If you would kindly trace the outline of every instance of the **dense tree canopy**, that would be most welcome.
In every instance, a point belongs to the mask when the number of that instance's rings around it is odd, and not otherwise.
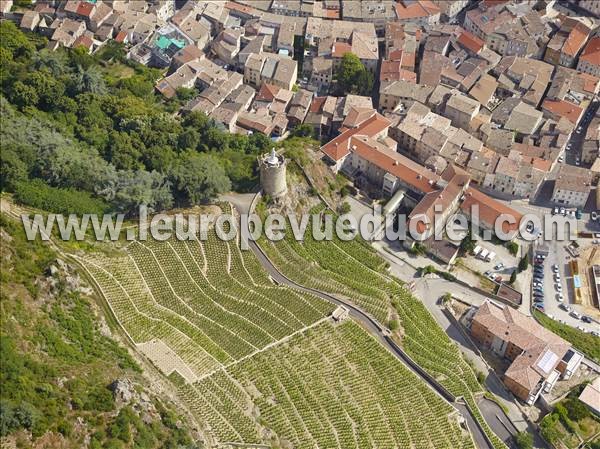
[[[154,210],[189,205],[208,200],[229,189],[243,190],[252,188],[257,182],[256,157],[270,149],[271,140],[262,134],[247,136],[230,134],[221,130],[203,113],[190,113],[176,118],[171,111],[172,106],[154,93],[154,85],[161,73],[125,59],[123,47],[115,43],[109,43],[92,56],[79,49],[61,49],[54,52],[45,49],[45,42],[34,35],[26,35],[10,22],[1,22],[0,27],[0,83],[3,96],[0,100],[3,123],[1,134],[2,149],[0,186],[3,190],[31,192],[31,186],[41,185],[47,194],[53,188],[82,191],[109,205],[110,210],[134,213],[138,205],[146,204]],[[40,178],[43,184],[31,184],[28,180]],[[195,95],[195,91],[181,92],[186,98]],[[22,194],[23,201],[34,196]]]
[[[337,83],[337,87],[341,95],[352,94],[372,96],[373,84],[373,76],[356,55],[352,53],[346,53],[342,58],[341,64],[336,73]]]

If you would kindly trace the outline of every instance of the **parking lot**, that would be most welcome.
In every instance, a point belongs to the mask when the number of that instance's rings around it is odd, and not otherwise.
[[[586,323],[576,316],[570,315],[571,310],[582,316],[590,314],[582,305],[574,304],[574,298],[573,279],[570,272],[568,254],[565,248],[567,242],[553,242],[543,263],[537,262],[534,266],[534,273],[533,282],[541,285],[544,311],[547,315],[561,322],[588,332],[600,332],[600,325],[595,321]],[[535,286],[532,292],[536,293]],[[542,273],[542,278],[538,273]]]

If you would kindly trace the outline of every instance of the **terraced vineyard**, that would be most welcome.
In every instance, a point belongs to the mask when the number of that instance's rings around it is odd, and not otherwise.
[[[330,317],[333,306],[317,297],[274,285],[251,252],[242,252],[234,242],[221,242],[212,232],[206,242],[176,240],[133,242],[124,251],[113,254],[93,253],[78,257],[102,292],[119,323],[142,352],[170,378],[199,422],[209,443],[262,443],[280,445],[287,443],[295,448],[386,448],[403,447],[426,448],[472,448],[472,437],[457,423],[455,410],[352,320],[335,325]],[[373,311],[383,315],[385,297],[370,302]]]
[[[210,424],[216,430],[221,441],[269,442],[296,448],[459,448],[474,447],[470,436],[462,431],[454,418],[453,409],[353,322],[348,321],[336,327],[329,322],[324,322],[276,347],[234,364],[192,385],[183,383],[181,378],[174,380],[192,405],[194,411]],[[259,417],[270,431],[260,435],[252,425],[252,416]]]
[[[374,258],[380,260],[373,250],[358,241],[345,242],[338,240],[316,242],[308,228],[303,242],[297,242],[289,232],[285,239],[276,243],[261,240],[261,247],[279,270],[295,282],[346,298],[362,308],[382,323],[386,323],[388,305],[392,304],[399,316],[402,328],[402,346],[408,355],[431,375],[454,396],[464,398],[496,447],[505,447],[487,425],[477,409],[473,394],[483,391],[473,371],[463,358],[458,348],[448,337],[419,300],[415,298],[397,282],[386,275],[381,266],[373,262]]]

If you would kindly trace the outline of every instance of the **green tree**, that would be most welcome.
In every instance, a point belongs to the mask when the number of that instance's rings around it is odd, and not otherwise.
[[[305,137],[314,138],[315,133],[314,129],[311,125],[307,124],[301,124],[297,126],[291,131],[291,136],[305,138]]]
[[[48,49],[43,49],[34,53],[32,57],[33,67],[37,70],[46,70],[56,77],[62,76],[70,71],[69,62],[68,58],[65,52],[57,51],[52,51]]]
[[[517,255],[519,250],[519,246],[516,242],[512,241],[506,244],[506,246],[508,250],[511,255],[515,256]]]
[[[231,189],[231,183],[219,161],[212,155],[204,154],[200,154],[189,151],[183,154],[175,171],[176,186],[184,195],[186,201],[190,204],[198,204],[214,197],[218,194],[227,191]]]
[[[341,64],[336,73],[338,91],[342,95],[350,94],[367,95],[371,95],[373,87],[373,76],[362,63],[358,57],[352,53],[346,53],[342,58]]]
[[[517,270],[513,270],[511,273],[510,279],[509,282],[510,284],[514,284],[515,280],[516,282],[517,274]]]
[[[88,92],[93,94],[102,95],[106,93],[106,85],[101,73],[96,66],[91,66],[87,68],[83,68],[82,66],[78,66],[72,78],[72,88],[76,94]]]
[[[118,209],[124,212],[136,215],[140,206],[145,205],[152,211],[161,211],[172,207],[173,201],[171,189],[171,184],[164,175],[156,171],[149,172],[144,170],[139,170],[135,171],[130,170],[119,172],[117,184],[113,202]]]
[[[582,402],[577,398],[573,398],[565,401],[565,407],[567,411],[569,418],[575,421],[579,421],[589,416],[590,416],[590,412]]]
[[[197,95],[197,91],[193,88],[180,87],[176,89],[176,98],[182,102],[186,102],[192,99]]]
[[[26,164],[20,159],[18,154],[10,147],[4,147],[0,153],[0,191],[4,191],[6,190],[13,191],[15,187],[18,183],[26,180],[28,176],[28,169]]]
[[[519,262],[518,267],[518,271],[521,272],[527,270],[529,263],[527,254],[523,256],[523,257]]]
[[[16,81],[13,85],[10,94],[10,98],[11,102],[17,105],[21,109],[31,106],[35,105],[39,102],[39,97],[34,87],[27,85],[20,81]]]
[[[518,433],[515,437],[515,441],[519,449],[532,449],[533,447],[533,435],[527,431],[523,431]]]
[[[28,57],[32,55],[35,50],[34,45],[27,38],[24,33],[20,31],[14,23],[10,21],[2,21],[0,24],[0,47],[9,51],[13,59],[17,59],[19,57]]]
[[[462,240],[460,245],[460,249],[463,254],[468,254],[472,253],[476,245],[476,241],[473,237],[472,234],[471,229],[469,229],[466,236]]]
[[[347,202],[343,202],[339,207],[339,213],[343,215],[343,214],[347,214],[351,211],[351,207],[349,203]]]
[[[119,80],[118,85],[119,88],[126,89],[132,94],[138,97],[149,97],[153,95],[154,89],[154,84],[141,75],[135,75],[131,77]]]

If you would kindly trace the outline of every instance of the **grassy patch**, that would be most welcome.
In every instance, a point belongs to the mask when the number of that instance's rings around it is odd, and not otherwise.
[[[575,348],[581,351],[589,358],[596,362],[600,362],[600,338],[594,336],[583,332],[570,326],[555,321],[538,311],[534,311],[535,318],[545,327],[571,343],[572,343]]]

